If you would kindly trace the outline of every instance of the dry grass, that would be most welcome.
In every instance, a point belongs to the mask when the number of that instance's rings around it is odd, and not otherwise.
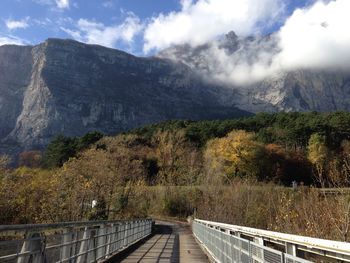
[[[264,229],[294,234],[350,242],[349,223],[350,197],[348,193],[332,195],[326,195],[318,189],[303,187],[295,191],[270,184],[256,185],[246,181],[237,180],[229,186],[209,185],[194,187],[144,187],[141,194],[140,188],[134,191],[139,193],[131,203],[128,209],[136,211],[143,210],[145,214],[160,217],[172,217],[184,219],[195,212],[198,218],[227,223]]]

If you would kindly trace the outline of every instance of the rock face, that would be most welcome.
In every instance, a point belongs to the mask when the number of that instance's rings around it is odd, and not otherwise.
[[[229,99],[232,104],[242,109],[251,112],[270,111],[327,111],[350,110],[350,74],[338,71],[321,71],[300,70],[292,72],[276,73],[264,80],[245,85],[241,85],[226,83],[221,84],[233,92],[232,96],[223,95],[222,99]],[[191,47],[188,45],[180,45],[172,47],[161,52],[158,56],[164,58],[170,58],[185,64],[194,70],[205,76],[209,76],[213,79],[217,76],[230,73],[228,69],[233,69],[242,64],[242,61],[248,64],[255,62],[261,53],[276,54],[278,51],[277,39],[272,35],[260,37],[239,38],[234,32],[230,32],[224,38],[196,47]]]
[[[31,47],[5,46],[0,47],[0,152],[7,152],[43,148],[57,134],[72,136],[78,136],[90,131],[97,130],[108,134],[112,134],[132,128],[151,123],[172,119],[205,119],[230,118],[247,114],[247,112],[235,108],[231,102],[226,104],[219,100],[223,93],[227,92],[213,85],[206,84],[199,76],[186,65],[161,58],[139,58],[120,51],[92,45],[87,45],[69,40],[50,39],[39,45]]]

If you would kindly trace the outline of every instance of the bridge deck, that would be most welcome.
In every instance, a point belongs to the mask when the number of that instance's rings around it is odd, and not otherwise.
[[[209,262],[207,257],[196,242],[188,225],[187,224],[163,222],[158,221],[156,224],[156,232],[151,238],[142,243],[134,250],[124,255],[118,255],[109,262],[136,263],[151,263],[155,262],[160,263],[204,263]]]

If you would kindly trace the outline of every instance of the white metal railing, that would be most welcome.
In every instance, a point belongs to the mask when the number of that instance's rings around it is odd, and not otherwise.
[[[119,221],[74,222],[68,223],[33,225],[20,225],[0,226],[0,262],[34,263],[51,262],[62,262],[77,263],[102,261],[135,243],[151,234],[152,230],[152,219],[139,219],[141,220]]]
[[[192,225],[194,235],[211,255],[216,262],[250,262],[256,263],[261,262],[301,263],[312,262],[302,258],[307,255],[313,259],[320,259],[326,262],[337,260],[337,262],[350,262],[350,243],[340,242],[306,237],[256,229],[195,219]],[[271,245],[268,248],[267,244]]]

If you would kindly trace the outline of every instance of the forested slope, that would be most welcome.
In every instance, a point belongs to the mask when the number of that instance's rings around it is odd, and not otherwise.
[[[21,167],[16,169],[6,168],[6,156],[1,157],[0,198],[0,223],[50,222],[91,219],[142,217],[151,215],[185,217],[192,214],[196,208],[199,217],[232,223],[306,235],[344,240],[348,240],[349,206],[348,194],[326,197],[317,188],[344,188],[350,185],[350,113],[345,112],[331,113],[313,113],[292,113],[258,114],[252,117],[231,120],[194,122],[190,121],[172,121],[144,127],[114,136],[105,136],[97,132],[74,138],[59,136],[52,141],[43,156],[40,152],[25,152],[21,154]],[[293,180],[299,184],[298,191],[290,188]],[[91,208],[91,200],[97,200],[99,206]],[[332,224],[338,227],[329,228]]]

